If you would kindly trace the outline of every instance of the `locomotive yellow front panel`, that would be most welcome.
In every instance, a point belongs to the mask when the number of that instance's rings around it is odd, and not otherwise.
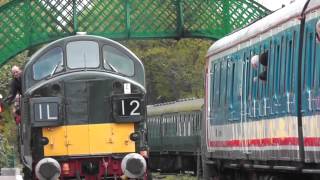
[[[135,152],[135,143],[129,139],[130,134],[134,132],[134,123],[118,124],[113,123],[111,124],[103,124],[81,125],[76,125],[64,126],[53,128],[43,128],[43,136],[48,138],[49,142],[48,144],[44,146],[44,156],[53,156],[76,155],[101,154],[120,153]]]
[[[89,134],[88,136],[89,125],[69,125],[71,126],[67,126],[67,134],[66,138],[68,153],[68,155],[84,155],[89,154]]]
[[[47,137],[49,142],[48,143],[48,144],[44,146],[44,155],[47,156],[60,156],[65,155],[67,154],[66,137],[67,132],[66,131],[66,127],[64,126],[60,126],[62,127],[57,127],[43,128],[42,131],[43,137]]]
[[[114,124],[97,124],[91,125],[89,126],[89,130],[90,150],[91,154],[117,153],[134,152],[135,150],[135,143],[129,139],[130,134],[134,132],[134,125],[133,123],[121,124],[116,124],[112,123]]]

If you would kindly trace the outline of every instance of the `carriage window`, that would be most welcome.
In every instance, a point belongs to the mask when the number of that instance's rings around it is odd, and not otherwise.
[[[127,55],[115,48],[111,46],[105,45],[103,48],[103,60],[105,69],[107,69],[113,71],[129,76],[133,76],[134,74],[134,63]]]
[[[227,78],[226,80],[227,74],[227,66],[226,61],[225,61],[221,63],[221,70],[220,85],[220,104],[225,104],[226,96],[226,92]]]
[[[234,63],[231,62],[231,58],[230,58],[227,63],[227,79],[226,77],[227,81],[226,94],[226,99],[225,104],[229,104],[230,103],[231,91],[230,91],[232,84],[232,66],[233,68],[232,64]]]
[[[36,80],[40,80],[50,75],[52,75],[58,72],[62,71],[63,67],[63,52],[62,48],[58,47],[53,49],[52,49],[40,57],[37,61],[33,66],[33,78]]]
[[[215,85],[216,87],[215,82],[215,75],[214,77],[215,71],[215,64],[214,66],[213,61],[212,63],[210,73],[210,81],[211,87],[209,87],[210,91],[210,109],[212,109],[214,101],[215,93],[214,95]]]
[[[220,87],[220,63],[216,63],[218,64],[215,64],[214,69],[215,67],[214,83],[215,87],[214,88],[214,104],[217,105],[219,104],[220,100],[219,101]]]
[[[99,46],[97,42],[89,41],[74,41],[76,42],[71,42],[67,44],[66,48],[67,52],[67,61],[68,67],[73,68],[95,68],[99,66]]]
[[[293,54],[293,46],[292,48],[293,43],[292,40],[289,40],[288,44],[287,53],[288,51],[287,60],[287,69],[286,82],[286,86],[287,92],[292,92],[291,83],[292,83],[293,75],[292,76],[293,72],[293,58],[292,60]]]
[[[235,61],[235,67],[233,75],[233,80],[234,78],[233,82],[234,84],[232,90],[233,88],[233,96],[232,94],[233,99],[233,103],[237,103],[240,99],[241,95],[240,90],[242,79],[241,73],[242,71],[242,62],[238,61]]]

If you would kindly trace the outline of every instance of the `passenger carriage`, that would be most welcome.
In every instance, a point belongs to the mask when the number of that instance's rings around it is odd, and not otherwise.
[[[320,4],[319,0],[299,0],[246,27],[227,36],[214,43],[208,51],[207,57],[206,78],[205,119],[203,135],[205,137],[203,154],[205,177],[213,177],[220,178],[228,176],[222,169],[232,170],[229,175],[234,177],[240,174],[239,168],[250,171],[245,178],[238,176],[238,178],[250,179],[254,176],[263,178],[272,177],[283,179],[289,178],[292,172],[302,176],[312,174],[309,178],[319,178],[320,168],[320,120],[319,115],[320,59],[320,44],[318,38],[320,29]]]

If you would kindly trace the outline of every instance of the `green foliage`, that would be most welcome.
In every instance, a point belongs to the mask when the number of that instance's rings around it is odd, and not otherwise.
[[[12,116],[10,107],[6,105],[5,110],[5,112],[1,114],[4,117],[0,120],[0,124],[2,132],[0,134],[0,167],[12,167],[15,163],[16,158],[14,157],[17,157],[17,149],[16,145],[17,143],[16,126],[14,120]],[[0,69],[0,92],[5,98],[8,94],[9,90],[9,84],[12,78],[11,73],[11,68],[13,65],[17,65],[21,67],[25,64],[28,54],[27,50],[24,52],[11,59],[7,64],[3,65]]]
[[[211,41],[195,39],[184,39],[179,41],[171,40],[163,40],[135,41],[123,42],[126,46],[136,54],[143,62],[145,66],[148,96],[148,104],[152,104],[157,103],[192,97],[200,98],[204,96],[204,81],[205,57],[207,50],[211,44]]]
[[[16,136],[15,125],[13,121],[11,116],[10,111],[7,107],[6,110],[2,115],[3,117],[1,120],[2,133],[0,135],[0,167],[13,167],[15,163],[15,157],[14,144],[16,144]]]
[[[7,3],[8,2],[10,1],[8,0],[0,0],[0,6],[1,6]]]
[[[21,67],[23,67],[27,59],[28,52],[26,51],[22,53],[11,59],[7,64],[3,65],[0,69],[0,93],[5,96],[8,95],[9,89],[9,84],[12,78],[11,73],[11,69],[13,65],[17,65]]]
[[[0,167],[7,167],[12,166],[13,156],[14,158],[13,153],[14,155],[12,146],[10,146],[6,138],[4,138],[1,134],[0,137],[0,143],[1,141],[0,148],[0,157],[1,155],[0,162]]]

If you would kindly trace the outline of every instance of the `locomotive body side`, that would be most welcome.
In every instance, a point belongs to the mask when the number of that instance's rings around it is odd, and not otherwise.
[[[23,85],[22,122],[20,136],[21,157],[25,167],[25,175],[29,174],[31,178],[39,178],[48,176],[52,177],[59,176],[63,179],[68,178],[94,177],[100,179],[104,177],[119,177],[124,175],[131,178],[146,178],[146,165],[147,153],[142,153],[145,157],[141,156],[139,152],[146,152],[148,148],[146,140],[145,120],[146,116],[145,99],[146,92],[145,87],[144,68],[140,60],[125,47],[114,41],[102,37],[84,35],[64,38],[51,43],[33,55],[24,70]]]

